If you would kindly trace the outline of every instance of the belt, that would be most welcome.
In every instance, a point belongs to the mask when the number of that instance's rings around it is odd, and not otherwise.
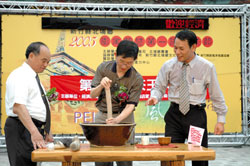
[[[112,114],[118,114],[122,112],[120,112],[112,112]],[[107,111],[99,111],[106,114],[107,114]]]
[[[46,122],[42,122],[36,119],[32,118],[31,118],[36,127],[43,129],[44,127]],[[13,117],[9,116],[9,118],[14,119],[19,121],[21,120],[17,117]]]
[[[190,104],[190,109],[203,109],[207,106],[206,105],[205,103],[201,103],[201,104],[194,105]],[[179,104],[175,103],[176,102],[171,102],[171,105],[175,107],[179,107]]]

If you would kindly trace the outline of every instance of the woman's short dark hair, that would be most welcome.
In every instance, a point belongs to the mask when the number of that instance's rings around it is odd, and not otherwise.
[[[187,40],[190,47],[191,48],[193,44],[197,44],[197,38],[195,33],[187,29],[183,30],[177,33],[175,37],[183,41],[186,40]]]
[[[136,43],[132,41],[126,40],[122,40],[119,44],[116,51],[118,57],[119,56],[123,56],[123,58],[131,57],[135,59],[133,60],[136,60],[138,55],[139,49]]]
[[[36,56],[37,55],[40,53],[40,47],[43,46],[47,47],[48,46],[43,43],[41,42],[34,42],[32,43],[27,47],[25,55],[27,60],[29,58],[29,54],[33,52]]]

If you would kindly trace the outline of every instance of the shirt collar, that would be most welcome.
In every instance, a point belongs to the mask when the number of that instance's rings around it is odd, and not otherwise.
[[[26,69],[28,73],[35,77],[36,77],[37,73],[29,66],[31,65],[28,65],[25,61],[22,66]]]
[[[197,56],[199,55],[195,54],[195,56],[189,63],[190,68],[194,68],[193,67],[195,64],[197,60]]]
[[[114,62],[111,70],[113,71],[111,72],[117,73],[117,69],[116,68],[117,64],[118,63]],[[132,69],[131,70],[132,66],[125,74],[124,77],[129,77]]]
[[[195,64],[197,60],[197,56],[199,55],[195,54],[195,57],[187,64],[191,67],[189,68],[193,68],[193,67]],[[177,57],[176,59],[180,68],[181,67],[183,66],[183,62],[178,61]]]

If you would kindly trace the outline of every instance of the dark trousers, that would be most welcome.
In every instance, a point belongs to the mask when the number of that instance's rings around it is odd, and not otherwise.
[[[37,164],[36,162],[32,162],[31,159],[31,152],[34,150],[33,145],[31,140],[31,136],[29,132],[18,118],[8,117],[6,121],[4,129],[5,133],[5,138],[7,149],[9,161],[11,166],[36,166]],[[42,135],[44,135],[42,130],[41,128],[42,124],[43,123],[33,119],[33,121]]]
[[[198,127],[205,129],[204,134],[201,145],[204,147],[208,147],[207,125],[207,118],[206,113],[204,107],[190,105],[190,111],[185,115],[182,114],[179,110],[179,105],[174,103],[171,103],[170,107],[166,114],[164,118],[165,122],[165,136],[170,136],[172,137],[171,142],[174,143],[184,143],[186,138],[188,138],[188,136],[190,125]],[[192,161],[192,166],[208,166],[208,161]]]

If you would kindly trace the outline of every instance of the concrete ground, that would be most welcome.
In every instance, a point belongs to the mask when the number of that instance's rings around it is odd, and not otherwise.
[[[250,146],[236,146],[232,147],[208,147],[215,150],[216,152],[216,160],[210,161],[209,160],[209,165],[212,166],[250,166]],[[9,166],[9,163],[6,148],[1,148],[0,151],[0,165],[3,166]],[[160,166],[160,162],[158,161],[134,161],[132,166]],[[45,162],[41,163],[41,166],[61,166],[61,163],[57,162]],[[94,162],[84,162],[86,163],[82,163],[82,166],[94,166]],[[191,161],[186,161],[186,166],[191,166]]]

